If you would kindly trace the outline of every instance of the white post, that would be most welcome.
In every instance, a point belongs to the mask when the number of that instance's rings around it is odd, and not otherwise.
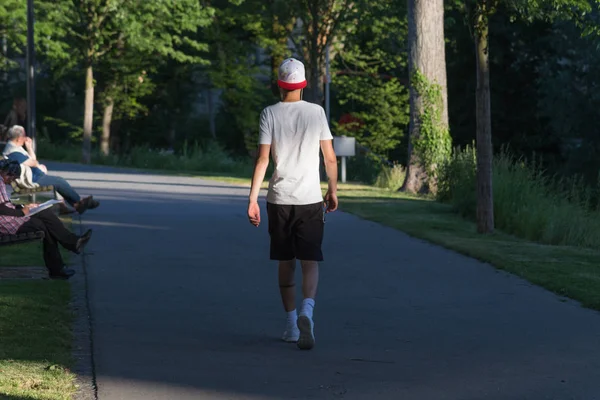
[[[330,122],[330,74],[329,65],[330,67],[329,45],[327,45],[326,48],[326,71],[325,94],[325,108],[328,125]]]
[[[339,136],[334,138],[334,149],[337,156],[341,158],[341,171],[340,175],[342,183],[346,183],[346,173],[347,157],[355,155],[356,142],[354,137]]]
[[[37,138],[35,120],[36,120],[35,95],[35,60],[34,37],[34,17],[33,0],[27,0],[27,51],[26,55],[27,97],[27,126],[26,128],[27,134],[32,140],[33,151],[37,151]]]

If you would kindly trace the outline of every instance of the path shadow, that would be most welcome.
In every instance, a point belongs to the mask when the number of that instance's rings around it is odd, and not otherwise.
[[[600,322],[596,314],[559,302],[546,292],[496,272],[488,266],[389,229],[341,213],[327,220],[326,254],[316,312],[317,347],[311,352],[300,352],[294,345],[279,342],[284,314],[279,303],[275,265],[268,264],[268,234],[266,224],[255,230],[246,220],[247,189],[237,190],[224,188],[222,192],[166,193],[157,185],[153,190],[121,189],[98,189],[102,207],[85,213],[83,221],[95,227],[88,269],[100,400],[119,398],[230,399],[382,399],[389,400],[481,399],[485,400],[599,398],[600,392],[596,382],[600,371]],[[360,200],[374,203],[377,197]]]
[[[91,245],[90,267],[94,305],[94,326],[100,394],[103,386],[135,393],[163,390],[174,398],[251,399],[313,398],[318,399],[413,399],[464,398],[507,399],[542,398],[553,391],[560,400],[579,393],[592,393],[594,371],[568,367],[591,352],[599,355],[595,333],[600,333],[600,321],[572,309],[560,308],[546,292],[516,287],[516,281],[499,276],[487,266],[383,227],[342,214],[328,218],[326,252],[318,310],[318,346],[310,353],[278,341],[282,326],[275,274],[267,263],[268,238],[265,226],[251,232],[244,214],[248,195],[223,193],[173,194],[132,190],[103,190],[106,208],[84,215],[91,225],[97,224],[99,241]],[[575,321],[561,327],[554,326],[556,318]]]

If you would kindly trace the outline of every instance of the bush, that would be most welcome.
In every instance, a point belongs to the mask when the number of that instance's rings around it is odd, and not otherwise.
[[[358,150],[356,156],[347,158],[347,179],[351,182],[360,182],[368,184],[374,184],[382,169],[382,162],[376,159],[371,155]]]
[[[468,146],[463,150],[456,149],[451,156],[449,161],[442,165],[439,170],[438,181],[438,190],[436,195],[439,201],[450,203],[457,212],[464,217],[472,218],[475,216],[476,204],[476,150],[473,146]]]
[[[398,164],[397,164],[392,167],[387,166],[383,166],[375,182],[375,186],[380,188],[387,189],[394,191],[400,189],[404,182],[406,171],[404,167]]]
[[[37,142],[37,157],[43,160],[50,160],[64,162],[81,162],[82,158],[82,150],[81,146],[75,146],[71,144],[56,144],[47,140],[42,137],[41,136]]]
[[[515,159],[505,152],[494,158],[493,169],[494,215],[496,227],[503,231],[526,239],[548,244],[600,248],[600,214],[594,201],[597,188],[586,187],[579,178],[557,180],[547,177],[538,166]],[[441,168],[438,199],[450,203],[460,214],[474,219],[476,210],[476,172],[475,151],[471,146],[461,151],[455,151],[449,162]]]
[[[93,164],[138,168],[143,168],[184,172],[195,172],[226,173],[238,175],[250,176],[252,172],[252,161],[248,158],[234,158],[225,151],[221,146],[214,142],[210,142],[203,147],[196,143],[192,146],[185,143],[181,151],[177,152],[153,149],[146,146],[133,147],[127,154],[105,156],[97,152],[93,153],[92,160]],[[67,162],[81,162],[81,147],[71,145],[58,145],[45,141],[39,141],[39,155],[41,159],[48,159]]]

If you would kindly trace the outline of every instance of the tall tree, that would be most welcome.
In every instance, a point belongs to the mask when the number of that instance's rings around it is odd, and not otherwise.
[[[209,4],[216,9],[211,26],[203,32],[203,37],[210,45],[209,56],[212,62],[201,70],[203,78],[201,82],[202,86],[210,92],[214,89],[220,90],[220,120],[227,122],[218,124],[219,134],[210,132],[214,139],[216,135],[222,143],[227,143],[238,152],[247,151],[251,153],[256,150],[257,130],[256,124],[260,111],[264,107],[269,94],[271,79],[271,62],[275,56],[282,53],[278,39],[282,36],[287,37],[286,33],[279,32],[279,23],[286,5],[278,0],[265,1],[259,0],[211,0]],[[212,130],[217,130],[216,123]],[[239,142],[242,146],[236,146]]]
[[[436,190],[436,168],[450,153],[451,143],[448,127],[448,112],[444,30],[444,7],[443,0],[408,0],[408,37],[410,92],[410,116],[407,173],[402,190],[412,193]]]
[[[276,98],[279,98],[279,89],[277,84],[278,70],[280,65],[285,58],[290,55],[289,43],[289,37],[295,25],[295,19],[292,9],[286,1],[278,0],[268,0],[268,7],[265,13],[261,13],[267,18],[263,23],[271,28],[266,30],[262,44],[269,52],[271,63],[271,89]]]
[[[553,19],[557,17],[570,18],[578,18],[584,13],[591,9],[591,2],[586,0],[466,0],[463,5],[473,32],[475,45],[477,82],[476,97],[477,181],[477,230],[481,233],[490,233],[494,231],[493,187],[492,176],[492,163],[493,159],[491,117],[489,54],[489,17],[495,13],[499,6],[511,13],[513,18],[520,18],[530,22],[536,19]]]
[[[489,48],[488,44],[489,26],[488,16],[493,10],[493,0],[480,0],[476,5],[474,22],[477,75],[476,100],[476,135],[477,157],[477,204],[476,215],[478,232],[483,233],[493,232],[494,228],[493,199],[492,165],[493,159],[491,118],[490,83],[489,56]]]
[[[150,65],[147,71],[144,67],[145,61],[138,64],[128,64],[128,59],[124,56],[120,62],[113,60],[109,65],[105,62],[99,64],[97,75],[101,83],[100,102],[102,106],[102,131],[100,139],[100,152],[104,155],[110,155],[113,135],[113,126],[125,119],[133,119],[140,114],[147,114],[148,109],[142,100],[153,92],[155,85],[150,78],[148,72],[153,70]]]
[[[344,41],[339,38],[346,24],[357,24],[357,8],[354,0],[301,0],[292,4],[293,15],[297,17],[300,23],[297,29],[291,33],[290,38],[294,44],[294,49],[306,63],[308,86],[306,92],[306,99],[317,104],[323,104],[323,80],[325,73],[325,62],[326,50],[330,46],[330,58],[336,57],[334,44],[340,45]]]
[[[6,71],[11,65],[16,63],[9,58],[9,51],[15,51],[20,53],[25,45],[26,39],[26,2],[19,0],[3,0],[0,4],[0,71]]]
[[[374,154],[387,159],[400,160],[400,153],[404,156],[407,151],[399,149],[408,126],[409,104],[407,73],[407,55],[405,51],[407,38],[406,0],[377,0],[379,1],[357,2],[361,23],[353,26],[351,31],[347,30],[344,43],[332,65],[334,73],[332,91],[335,95],[332,107],[332,115],[343,109],[343,119],[336,126],[337,133],[355,137],[360,144],[369,148]]]
[[[146,111],[146,107],[139,101],[142,97],[150,94],[155,87],[151,77],[158,67],[165,64],[167,60],[173,60],[178,63],[206,64],[205,53],[208,47],[201,41],[196,33],[197,29],[208,25],[213,11],[210,7],[202,6],[190,0],[185,4],[178,4],[172,0],[164,0],[148,3],[123,3],[128,7],[118,21],[119,25],[111,27],[117,37],[110,49],[98,63],[104,87],[101,100],[104,107],[101,142],[101,152],[108,155],[111,132],[111,123],[114,117],[120,119],[124,117],[132,118],[138,113]],[[173,132],[171,128],[169,135]]]
[[[77,60],[78,64],[85,70],[85,99],[83,131],[83,162],[89,163],[91,159],[91,145],[93,126],[95,78],[94,69],[100,61],[118,47],[123,45],[135,48],[138,53],[152,54],[182,62],[194,62],[203,60],[194,53],[205,50],[206,46],[191,37],[199,27],[209,23],[211,10],[203,7],[195,0],[155,0],[148,2],[133,0],[74,0],[70,2],[60,1],[48,16],[56,28],[56,33],[52,40],[64,53]]]

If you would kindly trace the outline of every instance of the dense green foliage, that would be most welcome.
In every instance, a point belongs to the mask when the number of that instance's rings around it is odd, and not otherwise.
[[[96,88],[93,147],[97,153],[104,110],[113,101],[110,148],[115,156],[124,159],[133,148],[171,148],[180,155],[186,143],[217,141],[230,155],[242,157],[252,153],[256,145],[258,115],[262,107],[277,101],[273,72],[282,58],[308,52],[309,29],[295,24],[299,19],[311,21],[306,9],[278,0],[217,0],[189,3],[164,0],[142,4],[132,0],[113,1],[85,0],[106,15],[101,34],[96,30],[83,30],[82,19],[72,1],[36,0],[36,35],[38,67],[37,132],[53,144],[67,143],[81,145],[86,56],[81,49],[94,49],[93,65]],[[600,130],[596,122],[600,99],[596,89],[600,81],[600,53],[597,46],[598,7],[584,14],[578,11],[592,3],[586,0],[552,1],[496,1],[490,17],[490,49],[493,141],[497,150],[506,145],[517,156],[537,159],[550,174],[583,175],[588,183],[595,185],[599,166]],[[408,108],[406,36],[407,30],[405,0],[352,1],[353,10],[339,14],[339,5],[333,2],[329,11],[339,18],[331,44],[331,121],[335,133],[356,136],[360,144],[371,150],[366,157],[349,160],[349,176],[373,182],[381,168],[380,159],[406,163]],[[475,83],[473,37],[465,7],[474,1],[447,1],[446,26],[450,128],[454,145],[470,144],[475,136]],[[6,79],[0,79],[0,112],[4,118],[15,98],[25,96],[25,78],[22,68],[25,40],[25,2],[7,0],[0,5],[0,33],[8,43],[0,56],[0,71]],[[320,20],[326,27],[332,21]]]
[[[549,244],[579,246],[600,249],[600,207],[598,185],[595,189],[585,185],[578,178],[564,179],[547,176],[539,165],[516,159],[504,151],[495,158],[493,173],[495,222],[498,228],[507,233],[531,240]],[[474,218],[476,206],[475,176],[476,156],[473,147],[466,147],[463,151],[458,150],[454,153],[450,161],[444,165],[440,172],[438,199],[452,204],[455,210],[465,217]]]
[[[517,155],[541,160],[546,169],[565,174],[586,174],[592,184],[600,164],[596,163],[600,134],[599,128],[593,121],[593,111],[599,107],[597,96],[591,92],[598,84],[600,54],[597,49],[598,36],[584,34],[591,31],[588,27],[597,25],[598,11],[596,6],[591,13],[581,12],[592,4],[584,0],[549,1],[509,0],[493,2],[496,6],[490,16],[490,59],[493,144],[496,150],[507,146]],[[475,123],[474,113],[476,78],[473,67],[475,60],[472,44],[473,27],[469,25],[469,15],[463,5],[475,3],[458,0],[449,3],[446,16],[446,28],[450,126],[455,145],[465,145],[474,141]],[[584,148],[588,154],[581,154]]]
[[[0,4],[0,36],[6,44],[6,51],[10,54],[21,54],[26,41],[26,9],[22,0],[3,0]],[[3,52],[0,55],[0,71],[16,67],[14,60]]]
[[[390,159],[402,160],[406,153],[405,135],[409,121],[408,113],[407,66],[406,41],[407,31],[406,10],[406,0],[394,0],[387,2],[368,2],[361,14],[360,23],[352,26],[352,34],[347,36],[342,49],[338,51],[333,66],[333,124],[338,134],[356,137],[358,141],[376,153]],[[390,14],[390,7],[398,12]]]
[[[413,141],[414,150],[422,162],[430,177],[434,177],[437,174],[436,169],[448,159],[451,153],[452,144],[448,129],[442,123],[442,104],[443,100],[440,86],[434,83],[429,82],[419,71],[416,71],[412,80],[416,92],[418,92],[422,100],[422,111],[419,122],[419,137]]]

